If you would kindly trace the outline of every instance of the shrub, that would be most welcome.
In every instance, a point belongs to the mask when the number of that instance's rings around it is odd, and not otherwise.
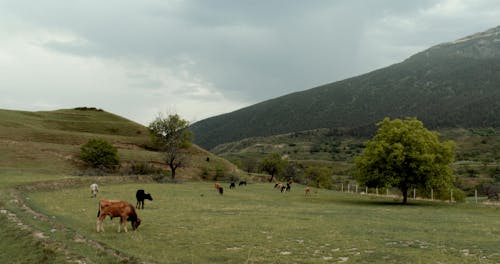
[[[81,147],[81,152],[80,156],[82,160],[92,167],[96,168],[100,168],[113,169],[119,164],[119,160],[116,147],[104,140],[100,139],[91,139],[85,144]]]
[[[210,175],[209,174],[209,169],[207,167],[203,167],[202,166],[200,175],[201,179],[206,180],[208,180]]]
[[[169,171],[163,171],[161,172],[153,175],[152,178],[155,182],[162,183],[176,183],[179,181],[171,178],[171,172]]]
[[[124,166],[123,165],[121,169],[120,170],[123,175],[154,175],[164,173],[164,169],[155,166],[148,162],[136,162],[132,161],[131,163]]]
[[[497,166],[497,167],[490,169],[490,173],[489,173],[491,177],[497,181],[500,181],[500,167]]]

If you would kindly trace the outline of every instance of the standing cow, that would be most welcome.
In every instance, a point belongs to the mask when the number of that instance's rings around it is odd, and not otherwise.
[[[94,183],[90,185],[91,195],[92,199],[93,197],[94,199],[99,191],[99,188],[97,184],[95,183]]]
[[[132,227],[133,231],[137,229],[141,223],[141,221],[136,212],[133,206],[129,203],[125,201],[115,200],[101,200],[99,203],[99,209],[97,215],[98,218],[97,222],[96,227],[97,232],[104,231],[103,224],[103,220],[108,216],[111,218],[116,217],[120,217],[120,224],[118,227],[118,232],[120,232],[120,228],[123,228],[126,233],[127,231],[126,222],[130,220]]]
[[[137,198],[136,208],[141,209],[141,205],[142,205],[142,209],[144,209],[144,200],[147,200],[145,199],[152,201],[153,199],[151,195],[149,193],[145,193],[145,191],[141,189],[138,189],[136,193],[136,200]]]

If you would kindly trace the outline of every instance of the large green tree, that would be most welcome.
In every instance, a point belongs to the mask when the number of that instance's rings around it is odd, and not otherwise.
[[[265,158],[264,158],[259,167],[261,171],[267,172],[271,176],[268,182],[272,182],[275,176],[283,170],[286,164],[286,161],[282,159],[281,155],[278,153],[271,153]]]
[[[158,148],[165,153],[165,160],[171,170],[171,176],[174,180],[177,167],[178,168],[184,166],[187,161],[187,150],[191,145],[192,133],[188,130],[189,122],[181,118],[176,114],[166,116],[159,114],[154,121],[150,123],[148,127],[151,135],[153,144]]]
[[[378,128],[377,133],[372,140],[365,143],[366,147],[361,154],[355,161],[355,170],[357,181],[369,187],[398,187],[403,194],[403,204],[407,204],[408,189],[415,188],[449,187],[453,183],[454,177],[452,173],[451,166],[454,159],[454,143],[450,141],[440,142],[438,134],[424,128],[423,123],[415,118],[397,119],[391,120],[387,118],[377,124]]]

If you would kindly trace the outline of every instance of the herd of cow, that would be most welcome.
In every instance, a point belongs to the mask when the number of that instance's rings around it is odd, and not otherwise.
[[[97,232],[104,231],[103,224],[103,220],[108,216],[112,219],[115,217],[120,217],[120,224],[118,227],[118,232],[120,232],[122,227],[125,232],[127,232],[126,221],[131,222],[132,229],[136,230],[141,223],[141,219],[138,216],[135,209],[144,209],[144,201],[147,200],[153,201],[151,194],[147,193],[142,189],[136,190],[136,198],[137,202],[135,207],[131,204],[125,201],[119,200],[113,200],[101,199],[99,202],[99,206],[97,214],[97,221],[96,228]],[[287,192],[291,191],[291,181],[287,181],[286,186],[281,183],[276,183],[274,187],[282,192]],[[95,198],[99,190],[98,184],[94,183],[90,185],[91,197]],[[221,195],[223,195],[224,189],[217,181],[214,187],[217,192]],[[229,186],[230,190],[236,188],[236,182],[231,182]],[[308,185],[305,190],[305,194],[307,197],[310,193],[310,189]],[[247,185],[246,181],[240,181],[239,186],[245,186]]]

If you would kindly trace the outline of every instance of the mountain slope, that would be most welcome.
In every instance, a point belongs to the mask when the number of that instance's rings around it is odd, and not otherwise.
[[[374,124],[385,117],[396,117],[415,116],[424,122],[427,127],[434,128],[457,127],[482,127],[487,126],[500,127],[500,119],[496,115],[500,110],[500,26],[487,31],[463,38],[453,42],[441,44],[414,55],[400,63],[359,76],[269,100],[233,112],[199,121],[191,126],[195,136],[195,143],[205,148],[210,149],[222,143],[234,141],[249,137],[264,136],[321,128],[342,128],[350,130],[354,133],[373,133]]]

